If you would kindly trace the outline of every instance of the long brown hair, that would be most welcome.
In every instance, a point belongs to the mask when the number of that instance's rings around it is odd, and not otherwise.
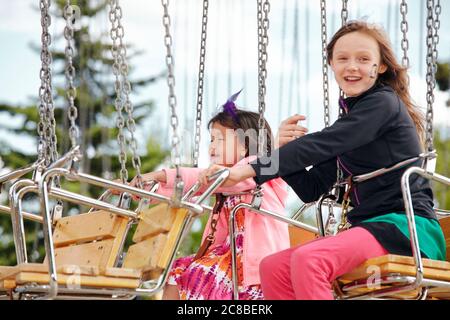
[[[381,63],[387,66],[387,70],[383,73],[379,75],[378,82],[391,86],[406,106],[407,110],[415,125],[419,138],[423,143],[425,130],[424,125],[424,116],[418,106],[413,103],[409,91],[409,85],[408,81],[407,68],[399,64],[396,58],[387,34],[380,26],[362,21],[351,21],[340,28],[333,36],[327,47],[327,58],[329,65],[332,59],[334,47],[338,39],[347,34],[354,32],[361,32],[366,34],[376,40],[379,46]]]
[[[210,119],[208,123],[208,128],[209,130],[214,123],[218,123],[223,126],[237,131],[238,137],[244,144],[246,151],[245,157],[257,154],[257,145],[259,130],[259,114],[254,112],[237,109],[235,109],[236,116],[234,117],[229,113],[225,111],[221,111]],[[273,137],[271,129],[265,118],[264,120],[265,146],[267,154],[270,154],[273,148]]]

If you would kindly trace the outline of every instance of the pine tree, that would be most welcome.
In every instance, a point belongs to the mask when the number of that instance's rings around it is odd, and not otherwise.
[[[74,42],[75,54],[73,62],[76,72],[77,97],[74,104],[78,107],[78,116],[77,123],[80,128],[80,137],[79,142],[84,153],[80,171],[109,178],[117,178],[120,167],[117,157],[118,149],[116,138],[118,131],[115,127],[116,112],[114,106],[115,95],[112,71],[111,42],[107,32],[96,40],[92,37],[88,25],[82,25],[80,29],[74,33]],[[63,42],[61,49],[51,47],[53,59],[52,67],[55,108],[55,117],[57,124],[57,137],[59,154],[61,155],[69,149],[67,110],[64,69],[65,63],[64,47],[66,43],[61,31],[56,35],[52,35],[52,43]],[[24,106],[0,105],[0,113],[23,117],[23,122],[19,127],[7,129],[10,133],[22,138],[29,138],[37,140],[36,126],[39,120],[37,105],[38,98],[35,105]],[[36,149],[25,152],[19,148],[16,141],[5,141],[0,138],[0,155],[5,167],[15,169],[34,162],[37,157]],[[15,263],[15,256],[10,217],[0,214],[0,265],[11,265]],[[143,172],[151,171],[167,157],[170,152],[162,149],[157,142],[149,138],[146,144],[146,152],[141,157]],[[93,19],[101,12],[109,9],[106,1],[78,0],[71,3],[80,7],[83,18]],[[153,108],[152,100],[134,104],[134,114],[137,127],[150,114]],[[28,252],[39,250],[39,258],[43,257],[42,243],[39,248],[31,248],[36,244],[35,240],[38,229],[33,222],[26,222]],[[147,87],[164,76],[163,67],[161,74],[149,76],[147,78],[130,81],[134,93]],[[63,187],[71,191],[97,197],[101,190],[88,188],[83,184],[64,183]],[[63,9],[66,1],[59,0],[52,7],[52,21],[63,19]],[[128,62],[132,71],[131,58],[139,53],[128,46]],[[129,160],[127,167],[129,171],[129,177],[133,177],[135,173]],[[36,38],[36,51],[39,58],[40,40]],[[5,192],[2,193],[0,203],[5,202]]]

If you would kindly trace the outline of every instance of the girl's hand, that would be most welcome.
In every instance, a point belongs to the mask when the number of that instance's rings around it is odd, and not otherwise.
[[[297,122],[301,120],[305,120],[306,118],[305,116],[296,114],[296,115],[290,117],[281,122],[275,141],[275,148],[278,148],[300,137],[305,135],[309,130],[305,127],[298,125]]]
[[[231,168],[227,168],[230,172],[229,176],[222,185],[222,187],[229,187],[233,186],[242,181],[248,178],[255,176],[256,174],[253,169],[250,165],[246,165],[242,166],[238,166]],[[221,170],[227,167],[213,164],[207,169],[201,172],[199,176],[199,180],[202,185],[209,185],[208,177],[220,170]]]
[[[124,191],[122,191],[115,189],[110,189],[112,194],[115,195],[119,195]],[[122,179],[116,179],[114,180],[113,181],[113,182],[123,184]],[[128,183],[125,184],[129,185]]]
[[[152,172],[141,175],[142,177],[142,181],[156,181],[164,183],[166,183],[166,176],[165,171],[155,171],[157,172]],[[134,177],[130,183],[126,184],[133,187],[137,187],[137,177]],[[111,189],[112,194],[117,195],[121,194],[123,192],[115,189]],[[113,181],[117,183],[122,183],[122,179],[117,179]]]
[[[150,181],[156,181],[164,183],[166,183],[167,180],[165,171],[161,170],[162,171],[157,171],[151,172],[141,175],[142,179],[143,182]],[[134,177],[132,181],[130,182],[130,186],[137,187],[137,177]]]

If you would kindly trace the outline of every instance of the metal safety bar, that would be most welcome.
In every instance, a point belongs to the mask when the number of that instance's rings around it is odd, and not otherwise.
[[[230,245],[232,257],[232,273],[233,295],[234,300],[239,300],[238,289],[238,281],[236,249],[235,222],[235,216],[238,210],[243,209],[247,209],[258,214],[264,215],[289,224],[294,226],[316,234],[320,234],[318,228],[313,227],[309,225],[267,210],[263,209],[258,209],[247,203],[240,203],[234,207],[230,213],[229,218],[229,227]],[[304,206],[305,210],[309,206]]]
[[[1,176],[0,177],[0,185],[8,181],[12,180],[17,179],[31,172],[37,168],[38,167],[44,164],[44,160],[39,160],[32,164],[12,171]]]
[[[81,202],[87,205],[109,210],[114,213],[133,218],[137,218],[137,214],[131,211],[115,207],[105,202],[74,194],[58,188],[50,188],[50,191],[45,191],[49,189],[48,183],[56,175],[64,176],[69,179],[87,181],[95,181],[97,185],[103,183],[103,179],[96,177],[83,174],[80,180],[80,173],[75,173],[66,169],[57,168],[47,171],[42,178],[38,189],[35,184],[24,187],[16,196],[20,197],[17,202],[20,210],[20,201],[24,194],[28,192],[36,192],[41,193],[41,201],[44,208],[44,227],[47,222],[47,230],[45,230],[44,235],[46,242],[46,249],[49,262],[50,281],[49,285],[39,286],[22,286],[20,290],[25,291],[30,290],[38,293],[38,291],[48,293],[44,297],[39,298],[51,299],[55,298],[58,293],[57,277],[54,260],[53,243],[51,240],[51,234],[47,231],[51,229],[48,223],[50,217],[48,207],[48,198],[49,196],[77,203]],[[168,270],[173,262],[176,252],[180,244],[183,232],[177,237],[175,247],[169,260],[169,266],[163,272],[156,285],[151,288],[142,288],[126,291],[114,289],[102,289],[100,290],[83,288],[78,290],[69,290],[73,293],[90,293],[101,294],[106,292],[110,295],[117,294],[152,295],[161,289],[167,278],[168,274]],[[229,170],[225,169],[211,177],[210,180],[215,177],[218,177],[197,200],[194,204],[188,202],[186,207],[190,211],[183,224],[182,229],[183,231],[187,226],[191,216],[200,214],[204,211],[200,204],[224,182],[229,174]],[[132,193],[142,197],[152,197],[156,198],[170,204],[170,199],[166,197],[158,195],[155,197],[153,193],[137,189],[109,181],[107,187],[112,187],[115,189]],[[145,287],[152,284],[151,281],[141,284]],[[186,203],[183,199],[180,204],[184,205]]]

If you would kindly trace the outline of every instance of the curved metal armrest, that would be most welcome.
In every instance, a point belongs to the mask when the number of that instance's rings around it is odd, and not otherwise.
[[[450,210],[446,210],[437,208],[435,208],[435,212],[438,217],[449,217],[450,215]]]
[[[225,181],[228,177],[230,173],[229,169],[224,169],[220,170],[208,177],[208,181],[212,183],[208,187],[198,198],[195,202],[197,204],[201,204],[219,188]],[[183,197],[183,201],[189,201],[195,194],[199,190],[201,186],[200,182],[196,182],[185,194]]]
[[[56,160],[48,166],[48,169],[60,168],[64,167],[67,163],[74,161],[76,162],[82,159],[82,154],[80,150],[80,146],[76,145],[78,146],[75,146],[65,154],[63,156]]]
[[[1,176],[0,177],[0,185],[5,182],[7,181],[16,179],[21,177],[33,171],[44,163],[44,159],[40,160],[39,160],[28,166],[23,167],[12,171]]]
[[[416,276],[414,284],[415,287],[418,287],[421,283],[423,279],[423,267],[419,245],[414,215],[414,208],[413,208],[411,192],[410,188],[409,179],[412,174],[418,174],[424,178],[440,182],[450,187],[450,179],[444,176],[434,173],[430,172],[423,168],[417,167],[411,167],[406,170],[403,175],[401,181],[401,186],[405,207],[410,235],[411,246],[416,268]]]
[[[368,173],[356,176],[354,176],[352,180],[355,182],[362,182],[376,177],[403,167],[409,164],[413,163],[419,159],[423,157],[422,156],[421,154],[420,156],[414,157],[400,162],[390,167],[386,168],[379,169]]]

